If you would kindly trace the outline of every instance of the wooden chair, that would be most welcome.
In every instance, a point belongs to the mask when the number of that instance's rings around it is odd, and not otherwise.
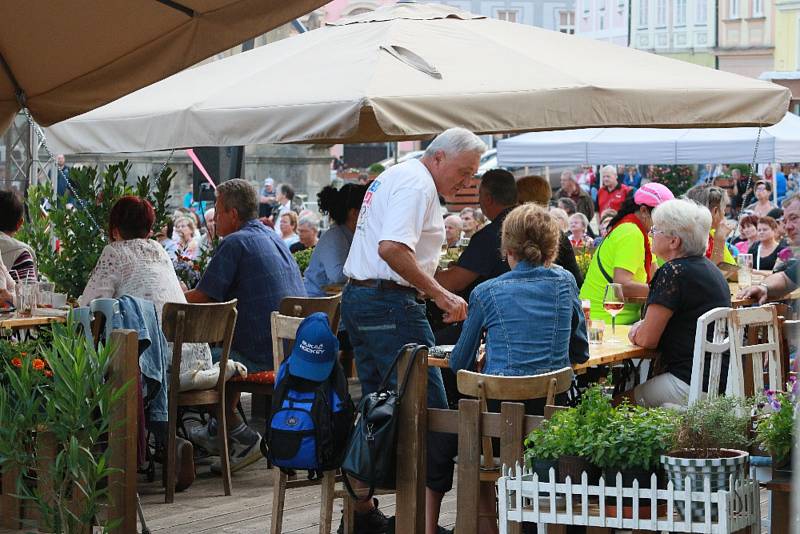
[[[297,330],[303,318],[284,315],[274,311],[271,315],[271,324],[274,368],[276,373],[286,356],[285,350],[295,340]],[[287,475],[282,470],[275,468],[274,484],[270,530],[270,534],[279,534],[282,530],[283,509],[286,491],[287,487],[296,487],[319,483],[319,481],[297,480],[289,481]],[[328,481],[335,481],[335,472],[326,472],[323,479],[323,493],[320,514],[320,533],[329,533],[332,517],[332,504],[333,496],[327,493],[333,490],[329,487]]]
[[[167,485],[165,503],[174,503],[176,447],[176,429],[179,406],[217,406],[218,414],[218,439],[223,479],[224,495],[231,495],[231,476],[229,462],[225,398],[225,375],[237,314],[236,306],[237,300],[226,302],[201,304],[165,303],[162,315],[162,328],[167,341],[173,343],[173,350],[170,375],[168,409],[168,438],[165,464]],[[210,389],[180,392],[180,375],[182,348],[184,343],[217,343],[222,342],[223,351],[219,362],[220,373],[216,386]]]
[[[724,356],[730,347],[729,330],[729,316],[732,308],[721,307],[710,310],[697,319],[692,372],[692,378],[689,390],[688,404],[692,405],[705,396],[703,390],[703,377],[705,370],[706,360],[710,358],[709,368],[708,397],[714,397],[718,396],[719,385]],[[711,339],[708,338],[708,328],[712,329]],[[729,387],[732,382],[729,370],[728,377]]]
[[[728,393],[740,397],[748,397],[767,389],[779,389],[783,387],[782,380],[783,372],[780,359],[781,350],[779,337],[780,328],[777,310],[772,304],[758,307],[733,309],[730,313],[730,342],[731,360]]]
[[[278,313],[284,316],[297,317],[303,318],[315,312],[322,312],[328,315],[332,331],[337,332],[339,323],[341,294],[335,296],[318,298],[296,297],[285,297],[281,302]],[[232,393],[248,392],[252,394],[251,413],[251,418],[266,419],[269,408],[268,403],[273,391],[273,385],[268,383],[244,380],[229,380],[228,391]],[[277,370],[277,366],[273,368]]]
[[[480,408],[483,413],[488,411],[487,400],[512,401],[525,401],[546,398],[546,405],[553,405],[555,401],[555,395],[568,391],[572,382],[573,372],[569,366],[559,370],[540,375],[528,376],[502,376],[488,375],[465,370],[457,371],[457,385],[459,393],[472,397],[477,397],[480,402]],[[491,439],[487,437],[482,442],[481,482],[495,482],[499,476],[492,449]],[[522,447],[521,441],[519,447],[521,453]]]

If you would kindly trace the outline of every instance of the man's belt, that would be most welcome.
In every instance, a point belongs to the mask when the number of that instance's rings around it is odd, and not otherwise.
[[[416,294],[417,292],[416,288],[402,285],[390,280],[380,279],[369,279],[365,280],[349,279],[349,284],[356,286],[373,288],[383,290],[390,290],[407,291]]]

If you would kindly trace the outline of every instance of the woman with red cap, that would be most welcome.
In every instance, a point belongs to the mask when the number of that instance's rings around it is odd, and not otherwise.
[[[651,213],[654,208],[664,202],[674,198],[672,192],[662,184],[652,182],[643,186],[634,193],[628,195],[619,211],[609,224],[610,231],[594,254],[581,289],[580,298],[591,301],[591,319],[611,320],[610,314],[604,310],[603,303],[606,287],[609,283],[621,284],[624,297],[645,297],[648,293],[648,284],[654,272],[652,251],[648,234],[652,225]],[[616,322],[629,325],[639,319],[641,308],[640,304],[626,304],[616,317]]]

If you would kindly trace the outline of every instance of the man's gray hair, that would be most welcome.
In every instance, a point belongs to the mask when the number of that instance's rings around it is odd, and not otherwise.
[[[216,195],[218,199],[223,199],[222,201],[226,210],[236,209],[239,219],[244,222],[249,221],[258,217],[258,197],[255,189],[250,183],[245,180],[236,178],[223,182],[217,187]]]
[[[568,179],[577,182],[573,171],[568,169],[569,170],[564,170],[561,174],[560,178],[564,179]]]
[[[712,219],[709,209],[692,200],[686,199],[673,199],[662,203],[653,210],[652,214],[653,226],[664,234],[680,238],[681,242],[681,252],[683,256],[703,256],[706,252]]]
[[[478,136],[466,129],[457,127],[446,130],[437,136],[426,149],[424,156],[427,157],[433,156],[437,151],[442,151],[446,154],[451,155],[466,152],[472,152],[483,153],[487,150],[487,146]]]
[[[305,215],[298,220],[298,226],[308,226],[314,229],[319,229],[320,221],[318,217],[312,214],[308,214],[310,215]]]
[[[800,193],[793,193],[785,198],[782,202],[781,205],[782,208],[785,209],[790,205],[793,203],[800,201]]]

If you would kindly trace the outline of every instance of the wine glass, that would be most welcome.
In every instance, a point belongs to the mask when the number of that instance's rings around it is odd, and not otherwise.
[[[624,304],[623,289],[621,284],[615,283],[609,283],[606,287],[603,302],[603,306],[606,312],[610,314],[612,319],[612,336],[606,341],[613,343],[618,343],[621,341],[616,337],[615,326],[615,320],[618,313],[622,311]]]

